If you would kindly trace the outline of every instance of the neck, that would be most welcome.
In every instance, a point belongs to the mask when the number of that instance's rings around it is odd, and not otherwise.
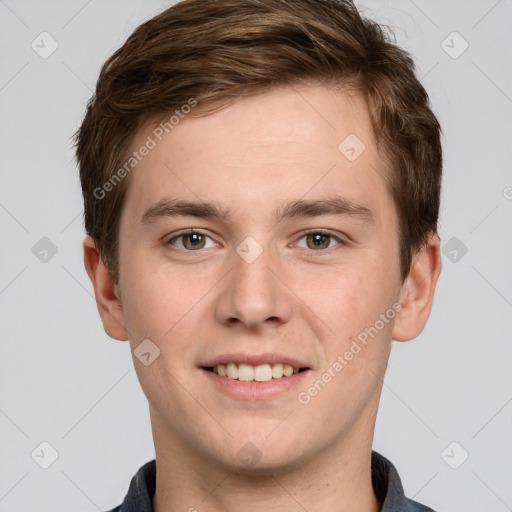
[[[294,468],[265,474],[244,474],[232,471],[180,445],[170,434],[153,423],[156,454],[156,490],[153,500],[154,512],[194,512],[206,509],[211,512],[237,512],[249,509],[254,512],[267,512],[295,509],[302,509],[311,512],[379,512],[380,506],[373,491],[371,476],[371,441],[374,433],[369,431],[369,439],[364,443],[360,438],[331,445],[328,449]]]

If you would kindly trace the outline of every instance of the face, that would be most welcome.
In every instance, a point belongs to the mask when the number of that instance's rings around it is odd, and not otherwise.
[[[134,169],[120,222],[119,245],[120,250],[118,295],[133,352],[146,339],[147,362],[158,356],[147,366],[134,356],[135,369],[150,406],[156,449],[172,449],[201,462],[248,472],[289,470],[336,446],[349,450],[359,442],[371,442],[383,374],[385,370],[402,286],[399,273],[398,229],[395,207],[382,176],[382,165],[365,103],[358,95],[336,92],[323,87],[304,86],[299,89],[281,89],[265,95],[245,99],[206,117],[185,116]],[[280,374],[280,364],[288,364],[302,371],[267,381],[271,371]],[[138,135],[132,147],[141,147],[156,125],[147,125]],[[221,373],[238,371],[240,379],[251,379],[254,366],[257,380],[235,380]]]

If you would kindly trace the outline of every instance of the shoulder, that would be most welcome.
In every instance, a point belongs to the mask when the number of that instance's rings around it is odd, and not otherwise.
[[[435,512],[434,510],[429,507],[407,498],[406,499],[408,507],[407,512]]]
[[[155,492],[156,484],[156,460],[154,459],[142,465],[133,477],[130,483],[128,491],[124,500],[120,505],[106,512],[153,512],[152,501]]]
[[[435,512],[434,510],[413,500],[406,498],[399,474],[394,466],[389,460],[373,450],[372,455],[372,481],[376,497],[382,505],[381,512]]]

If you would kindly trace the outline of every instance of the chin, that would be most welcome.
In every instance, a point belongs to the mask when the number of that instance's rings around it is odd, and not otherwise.
[[[260,460],[251,462],[241,461],[237,458],[224,464],[227,470],[243,475],[260,476],[277,475],[287,473],[302,466],[306,461],[296,457],[292,458],[283,456],[282,459],[274,454],[271,460],[266,460],[263,456]]]
[[[217,454],[219,463],[224,466],[227,470],[244,475],[276,475],[286,473],[300,467],[307,462],[308,456],[304,453],[297,451],[300,443],[294,441],[291,436],[286,439],[277,439],[273,442],[264,439],[252,438],[255,441],[232,441],[230,449]],[[230,450],[235,446],[242,446],[234,452]],[[251,437],[243,436],[247,439],[251,439]]]

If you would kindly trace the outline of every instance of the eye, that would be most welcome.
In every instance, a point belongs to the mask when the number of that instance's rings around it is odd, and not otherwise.
[[[326,249],[332,247],[331,242],[336,241],[338,242],[338,245],[344,245],[343,241],[334,235],[328,232],[320,231],[311,231],[304,234],[299,240],[306,239],[306,244],[305,248],[313,250],[317,250]],[[300,247],[304,247],[304,245],[300,246]]]
[[[189,251],[194,251],[199,249],[203,249],[215,246],[215,243],[213,243],[207,247],[206,244],[207,239],[213,240],[209,236],[201,232],[190,229],[177,235],[171,238],[167,242],[167,244],[172,245],[177,245],[181,249]],[[180,243],[174,243],[175,241],[179,241],[180,239],[184,240]]]
[[[215,243],[211,237],[202,232],[190,229],[173,236],[166,243],[169,245],[173,245],[185,251],[195,251],[215,247]],[[331,233],[317,230],[304,233],[298,240],[305,240],[305,245],[297,244],[297,246],[315,251],[324,250],[336,245],[344,245],[345,243],[339,238]],[[207,240],[211,241],[209,246]]]

